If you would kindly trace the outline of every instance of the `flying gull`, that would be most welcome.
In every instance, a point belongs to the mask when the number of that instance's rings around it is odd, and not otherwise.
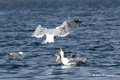
[[[40,25],[38,25],[36,29],[32,35],[32,37],[35,37],[40,38],[44,36],[45,34],[46,36],[46,40],[43,41],[42,44],[49,42],[47,43],[53,43],[54,41],[54,37],[57,36],[63,37],[67,36],[70,32],[72,32],[77,29],[80,25],[81,21],[79,20],[72,20],[74,21],[70,20],[65,20],[67,21],[64,21],[62,25],[57,27],[54,29],[50,29],[44,28]]]

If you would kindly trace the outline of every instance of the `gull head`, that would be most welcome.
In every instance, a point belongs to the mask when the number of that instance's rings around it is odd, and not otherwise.
[[[63,52],[62,49],[63,48],[60,48],[60,52]]]
[[[62,58],[63,55],[64,57],[64,52],[63,51],[61,47],[59,52]]]
[[[28,55],[22,52],[20,52],[18,54],[23,56],[24,55]]]

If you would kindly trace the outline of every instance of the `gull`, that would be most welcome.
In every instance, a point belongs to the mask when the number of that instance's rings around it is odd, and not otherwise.
[[[61,60],[60,52],[59,52],[54,55],[57,57],[56,60],[57,63],[62,63]],[[72,54],[69,55],[65,57],[69,59],[69,58],[73,58],[77,55],[75,53],[74,55]]]
[[[7,56],[11,59],[20,59],[24,57],[24,55],[28,55],[22,52],[17,52],[19,53],[8,53]]]
[[[68,35],[70,33],[77,29],[80,25],[81,21],[79,20],[67,20],[63,22],[62,25],[59,26],[54,29],[50,29],[44,28],[40,25],[39,24],[32,35],[32,37],[35,37],[40,38],[44,36],[45,34],[46,36],[46,40],[43,41],[42,44],[47,43],[53,43],[54,42],[54,38],[55,36],[64,37]]]
[[[76,66],[82,64],[84,64],[86,61],[86,57],[85,59],[73,58],[69,58],[69,59],[65,57],[64,56],[64,51],[63,53],[62,48],[60,48],[60,52],[61,60],[63,64],[63,65],[70,66]]]

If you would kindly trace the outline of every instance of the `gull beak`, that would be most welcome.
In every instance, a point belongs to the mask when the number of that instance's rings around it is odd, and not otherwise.
[[[28,54],[23,54],[26,56]]]
[[[60,48],[60,51],[62,51],[62,48]]]

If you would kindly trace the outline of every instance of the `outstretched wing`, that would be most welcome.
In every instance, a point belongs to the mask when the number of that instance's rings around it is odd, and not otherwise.
[[[37,37],[38,38],[42,37],[47,34],[51,34],[55,36],[59,36],[62,37],[66,36],[71,32],[75,30],[79,27],[79,23],[82,21],[78,20],[73,20],[75,21],[66,20],[65,23],[64,21],[62,25],[55,28],[56,29],[50,29],[44,28],[43,29],[41,25],[38,25],[38,26],[32,35],[32,37]]]
[[[58,35],[60,32],[60,30],[56,29],[50,29],[44,28],[40,25],[39,24],[32,35],[32,37],[36,37],[39,38],[44,36],[45,35],[50,34],[48,35],[53,35],[58,36]]]
[[[71,20],[67,20],[64,22],[63,23],[61,26],[59,26],[55,28],[59,30],[59,33],[57,35],[62,37],[66,36],[71,32],[77,29],[79,26],[81,22],[80,20],[76,20],[72,21]]]
[[[39,24],[32,35],[32,37],[36,37],[39,38],[44,36],[45,35],[44,32],[46,29],[47,28],[42,28],[41,24],[40,26]]]

